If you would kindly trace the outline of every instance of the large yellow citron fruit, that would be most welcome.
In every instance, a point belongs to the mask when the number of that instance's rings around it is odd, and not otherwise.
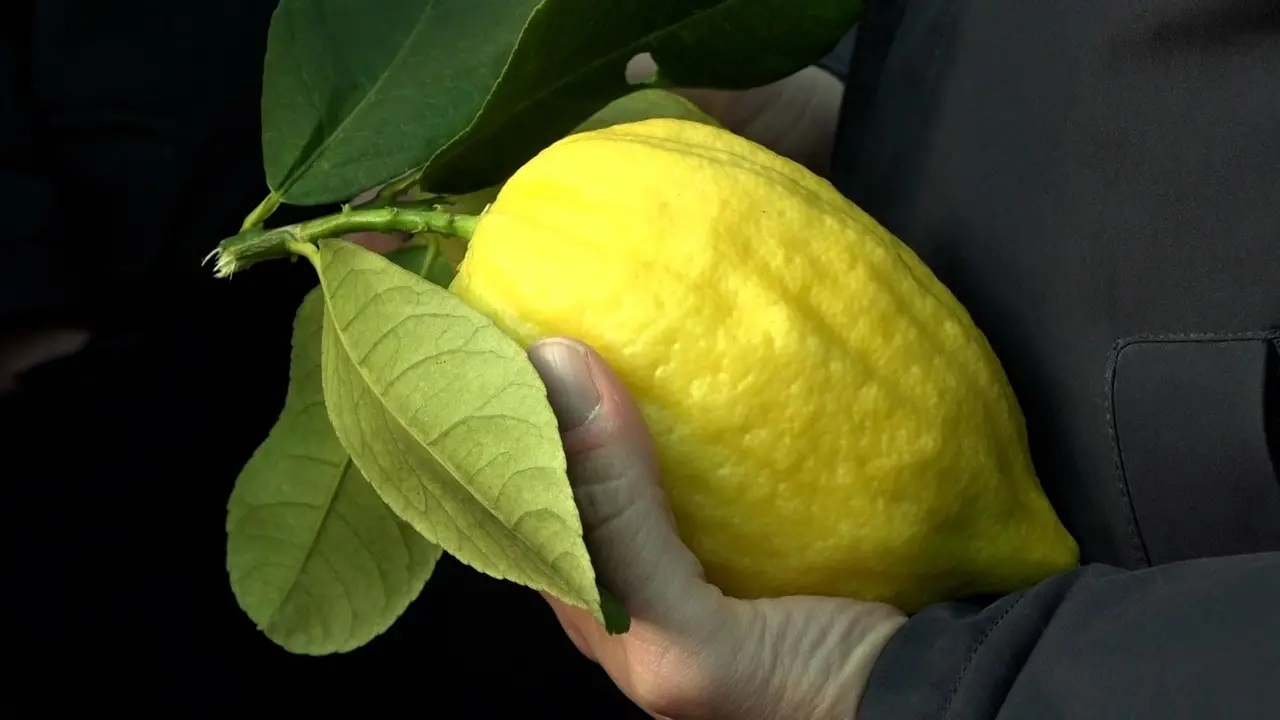
[[[651,119],[568,136],[519,168],[481,219],[450,289],[525,345],[552,334],[578,338],[598,350],[633,394],[655,438],[668,497],[682,538],[703,564],[709,580],[736,598],[813,594],[885,601],[910,612],[934,601],[1015,590],[1077,564],[1079,550],[1042,492],[1030,458],[1020,409],[994,352],[961,305],[912,251],[823,180],[798,165],[724,129],[680,119]]]

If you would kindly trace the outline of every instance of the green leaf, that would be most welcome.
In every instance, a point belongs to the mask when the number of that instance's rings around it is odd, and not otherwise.
[[[866,0],[729,0],[703,12],[696,13],[674,30],[659,37],[648,48],[665,82],[676,87],[738,89],[755,87],[779,80],[815,62],[832,49],[865,15]]]
[[[318,288],[307,295],[296,314],[290,384],[282,413],[273,429],[245,466],[229,499],[227,521],[227,563],[232,589],[242,609],[269,638],[291,652],[309,654],[344,652],[361,646],[386,630],[421,591],[442,552],[391,512],[355,466],[335,435],[326,411],[322,391],[320,354],[324,307]]]
[[[484,317],[453,295],[365,249],[343,240],[326,240],[312,256],[327,303],[322,356],[326,401],[337,435],[384,501],[423,535],[460,560],[485,573],[546,592],[592,612],[604,623],[600,598],[569,481],[559,429],[540,378],[520,346]]]
[[[399,250],[387,257],[401,267],[443,288],[447,288],[451,282],[456,270],[456,263],[452,263],[445,257],[442,242],[445,236],[424,232],[414,236],[414,242],[418,244]]]
[[[720,126],[718,122],[685,97],[669,91],[655,88],[645,88],[624,95],[594,114],[575,128],[574,134],[656,117],[689,119],[711,125]]]
[[[425,186],[452,194],[492,186],[511,174],[523,162],[613,100],[630,91],[624,68],[637,53],[652,52],[665,78],[702,86],[738,87],[776,80],[817,59],[853,25],[863,0],[810,0],[804,3],[761,0],[473,0],[281,0],[270,27],[264,73],[263,148],[268,185],[284,202],[305,205],[342,201],[426,164]]]
[[[602,614],[606,631],[610,634],[624,634],[630,630],[630,616],[620,602],[604,589],[600,588]]]
[[[498,76],[523,25],[540,0],[487,0],[478,12],[476,0],[381,0],[374,4],[361,0],[280,0],[270,26],[265,61],[262,117],[264,162],[269,187],[286,202],[307,205],[347,200],[420,164],[468,123],[482,103],[492,79]]]
[[[473,122],[431,158],[422,179],[425,185],[447,191],[482,187],[513,173],[519,166],[601,108],[634,89],[625,78],[627,64],[639,53],[651,53],[666,83],[691,87],[751,87],[781,79],[822,57],[851,28],[862,11],[863,0],[810,0],[800,3],[777,0],[583,0],[546,0],[531,16],[508,63]]]

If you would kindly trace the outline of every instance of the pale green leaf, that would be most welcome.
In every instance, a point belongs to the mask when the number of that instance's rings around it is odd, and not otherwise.
[[[387,629],[421,591],[442,552],[387,508],[350,459],[335,435],[326,411],[322,391],[320,351],[325,303],[317,288],[306,297],[296,314],[290,384],[282,412],[273,429],[245,466],[229,499],[227,522],[227,562],[232,588],[242,609],[270,639],[291,652],[307,654],[341,653],[361,646]]]
[[[540,378],[520,346],[484,317],[447,291],[369,251],[342,240],[322,241],[313,257],[327,304],[322,356],[326,401],[334,428],[355,461],[384,501],[413,527],[459,560],[489,575],[541,590],[591,611],[603,622],[601,600],[566,470],[566,462],[557,423]]]
[[[415,235],[412,240],[413,245],[395,252],[387,257],[399,266],[443,288],[447,288],[451,282],[456,271],[457,263],[450,260],[445,254],[450,245],[465,242],[460,240],[450,244],[454,237],[425,232]]]
[[[670,91],[654,88],[645,88],[627,94],[610,103],[575,128],[574,133],[586,132],[631,122],[658,117],[688,119],[711,125],[720,126],[718,122],[685,97]]]

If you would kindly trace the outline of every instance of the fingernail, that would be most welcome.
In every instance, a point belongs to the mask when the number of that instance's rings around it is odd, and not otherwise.
[[[586,351],[578,344],[558,339],[549,339],[535,344],[529,351],[530,359],[541,376],[547,389],[549,401],[558,419],[562,431],[567,432],[585,425],[598,411],[601,405],[601,397],[590,367]]]

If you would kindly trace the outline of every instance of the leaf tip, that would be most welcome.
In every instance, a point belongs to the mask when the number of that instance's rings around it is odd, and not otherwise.
[[[602,587],[599,587],[600,599],[600,609],[604,622],[604,627],[609,635],[619,635],[627,633],[630,628],[630,616],[622,604]]]

